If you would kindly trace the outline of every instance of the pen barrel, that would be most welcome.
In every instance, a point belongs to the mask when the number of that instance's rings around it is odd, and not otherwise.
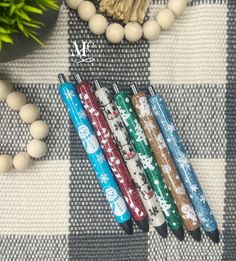
[[[95,173],[101,187],[110,205],[115,218],[118,223],[122,223],[127,221],[131,219],[130,213],[123,198],[115,180],[101,148],[96,137],[93,129],[87,117],[80,100],[77,95],[76,90],[74,85],[70,83],[63,83],[59,88],[59,93],[62,100],[67,110],[75,128],[82,142],[82,144],[86,152],[91,165]]]
[[[82,83],[77,85],[77,91],[85,109],[90,120],[96,133],[98,139],[104,152],[108,162],[110,166],[115,177],[119,187],[125,199],[130,211],[132,216],[135,221],[142,221],[147,217],[147,213],[132,180],[121,155],[118,148],[113,140],[111,132],[104,116],[99,106],[97,99],[90,86],[86,81]]]
[[[159,204],[151,186],[147,178],[141,163],[139,157],[134,148],[125,127],[118,110],[116,106],[112,101],[112,97],[111,93],[107,88],[101,87],[95,93],[96,96],[100,104],[103,113],[109,126],[115,141],[125,162],[130,174],[134,181],[135,186],[143,203],[145,208],[152,223],[154,227],[161,226],[165,221],[164,217]]]
[[[140,124],[139,123],[131,102],[129,96],[124,92],[120,92],[115,95],[114,99],[124,123],[126,127],[133,144],[139,156],[144,168],[145,172],[158,199],[160,205],[163,212],[168,225],[172,230],[176,230],[183,226],[181,221],[175,205],[164,182],[159,169],[157,163],[154,158],[154,156],[148,145],[146,138]]]
[[[203,227],[205,231],[210,232],[216,230],[217,226],[215,219],[206,200],[202,189],[192,166],[190,162],[180,138],[174,126],[173,120],[170,114],[167,106],[161,96],[157,95],[156,96],[150,97],[149,101],[163,135],[165,139],[176,166],[179,174],[192,202],[192,204]]]
[[[189,199],[171,156],[155,118],[146,96],[144,92],[139,92],[131,97],[132,102],[140,123],[143,129],[153,153],[161,171],[161,173],[169,189],[171,195],[175,203],[179,213],[182,219],[183,224],[188,231],[193,231],[199,227],[199,222],[195,212]]]

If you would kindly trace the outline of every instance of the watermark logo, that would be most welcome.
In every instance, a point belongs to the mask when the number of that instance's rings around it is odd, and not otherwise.
[[[75,57],[77,60],[77,64],[82,63],[90,63],[94,61],[94,59],[91,54],[91,50],[94,46],[94,43],[91,41],[83,41],[82,40],[81,45],[77,45],[79,44],[75,41],[72,41],[72,48],[71,57]]]

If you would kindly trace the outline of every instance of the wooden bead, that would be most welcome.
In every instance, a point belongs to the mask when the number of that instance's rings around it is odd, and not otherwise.
[[[11,170],[13,166],[12,165],[13,159],[12,161],[12,156],[8,155],[0,155],[0,174],[1,172],[3,173],[7,172]]]
[[[125,38],[129,41],[131,42],[135,42],[139,40],[142,36],[142,27],[139,23],[135,22],[130,22],[128,23],[127,23],[124,30],[125,30]]]
[[[122,41],[124,37],[124,28],[119,24],[117,23],[113,23],[109,25],[106,30],[106,36],[109,42],[110,41],[112,43],[118,43]]]
[[[187,6],[188,0],[169,0],[168,4],[168,8],[174,13],[176,17],[179,17],[183,12]]]
[[[89,20],[92,16],[96,14],[96,8],[94,4],[92,2],[88,1],[83,1],[78,7],[78,13],[80,18],[85,21],[89,21]]]
[[[174,14],[170,9],[166,8],[165,8],[161,10],[157,15],[156,19],[159,24],[160,24],[162,30],[169,30],[173,24],[175,20],[175,18]]]
[[[106,29],[108,25],[107,19],[102,15],[100,14],[96,14],[90,18],[89,23],[89,27],[92,33],[94,33],[96,35],[100,35],[104,33],[105,33]]]
[[[16,111],[19,111],[24,104],[26,104],[26,98],[25,94],[24,94],[20,92],[11,92],[7,97],[7,103],[10,108]]]
[[[31,123],[35,121],[39,116],[40,115],[40,111],[39,111],[38,107],[33,104],[26,104],[20,109],[20,113],[19,113],[22,120],[27,123]]]
[[[40,120],[33,122],[30,127],[30,132],[31,136],[35,139],[42,139],[46,138],[49,132],[49,128],[47,123],[41,120]]]
[[[83,0],[67,0],[65,1],[67,6],[72,9],[77,9],[80,3],[82,3]]]
[[[13,164],[15,168],[19,171],[24,171],[32,165],[32,160],[27,152],[19,152],[21,153],[16,154],[14,158],[13,159]]]
[[[8,81],[0,80],[0,100],[5,100],[10,92],[12,91],[12,87],[10,83]]]
[[[42,141],[37,139],[33,139],[27,146],[27,151],[30,156],[34,158],[40,158],[46,155],[47,151],[47,147],[46,143]]]
[[[146,21],[143,25],[143,30],[144,38],[146,38],[146,39],[151,41],[155,40],[159,37],[160,31],[161,30],[160,26],[158,22],[154,20],[150,20]]]

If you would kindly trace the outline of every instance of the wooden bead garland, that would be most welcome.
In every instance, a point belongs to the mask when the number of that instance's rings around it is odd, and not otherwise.
[[[72,9],[78,9],[78,13],[80,18],[85,21],[89,22],[89,27],[92,33],[96,35],[100,35],[105,33],[107,39],[112,43],[120,43],[124,37],[131,42],[135,42],[139,40],[142,36],[146,39],[150,41],[156,40],[160,34],[160,30],[169,30],[173,24],[176,18],[180,16],[183,12],[187,6],[188,0],[169,0],[167,7],[162,9],[156,16],[156,20],[149,20],[145,22],[142,27],[138,22],[128,22],[124,27],[117,23],[108,24],[107,20],[104,16],[100,14],[96,14],[96,8],[94,4],[90,1],[78,0],[66,0],[66,5]]]
[[[9,172],[13,167],[19,171],[24,171],[31,166],[32,162],[32,158],[40,158],[46,155],[47,151],[47,145],[42,139],[46,138],[49,132],[49,129],[47,123],[41,120],[37,120],[40,114],[38,107],[33,104],[27,103],[26,97],[23,93],[19,92],[13,91],[11,85],[6,81],[0,80],[0,101],[6,101],[9,107],[16,111],[19,111],[20,116],[23,121],[27,123],[31,123],[30,129],[30,133],[33,138],[27,146],[27,152],[20,152],[13,157],[6,154],[0,155],[0,173]]]

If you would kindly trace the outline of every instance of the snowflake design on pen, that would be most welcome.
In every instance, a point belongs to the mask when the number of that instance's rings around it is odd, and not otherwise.
[[[204,203],[206,203],[206,200],[203,194],[200,196],[200,201]]]
[[[190,163],[188,158],[185,154],[181,152],[179,158],[177,158],[178,163],[180,164],[182,168],[185,168],[189,170],[190,168]]]
[[[73,99],[71,98],[75,97],[75,95],[73,91],[72,90],[68,90],[65,95],[67,99]]]
[[[166,126],[168,131],[172,132],[171,133],[175,131],[175,127],[173,123],[171,123]]]
[[[101,164],[105,161],[105,158],[103,154],[101,152],[97,157],[98,162]]]
[[[154,129],[156,127],[152,121],[145,121],[144,119],[144,125],[145,127],[144,128],[148,130]]]
[[[204,212],[200,212],[196,215],[198,215],[200,221],[203,222],[207,222],[208,220],[206,217],[205,213]]]
[[[159,116],[159,113],[156,107],[157,106],[153,106],[152,108],[153,112],[156,116]]]
[[[198,190],[198,186],[195,184],[194,184],[190,186],[190,188],[192,192],[196,192]]]
[[[101,174],[100,179],[102,183],[107,183],[109,180],[108,176],[106,175],[108,174]]]
[[[170,174],[171,172],[171,166],[168,164],[163,164],[161,167],[162,171],[166,174]]]
[[[86,112],[82,110],[78,112],[78,116],[83,119],[86,119],[87,117],[86,113],[84,113]]]

